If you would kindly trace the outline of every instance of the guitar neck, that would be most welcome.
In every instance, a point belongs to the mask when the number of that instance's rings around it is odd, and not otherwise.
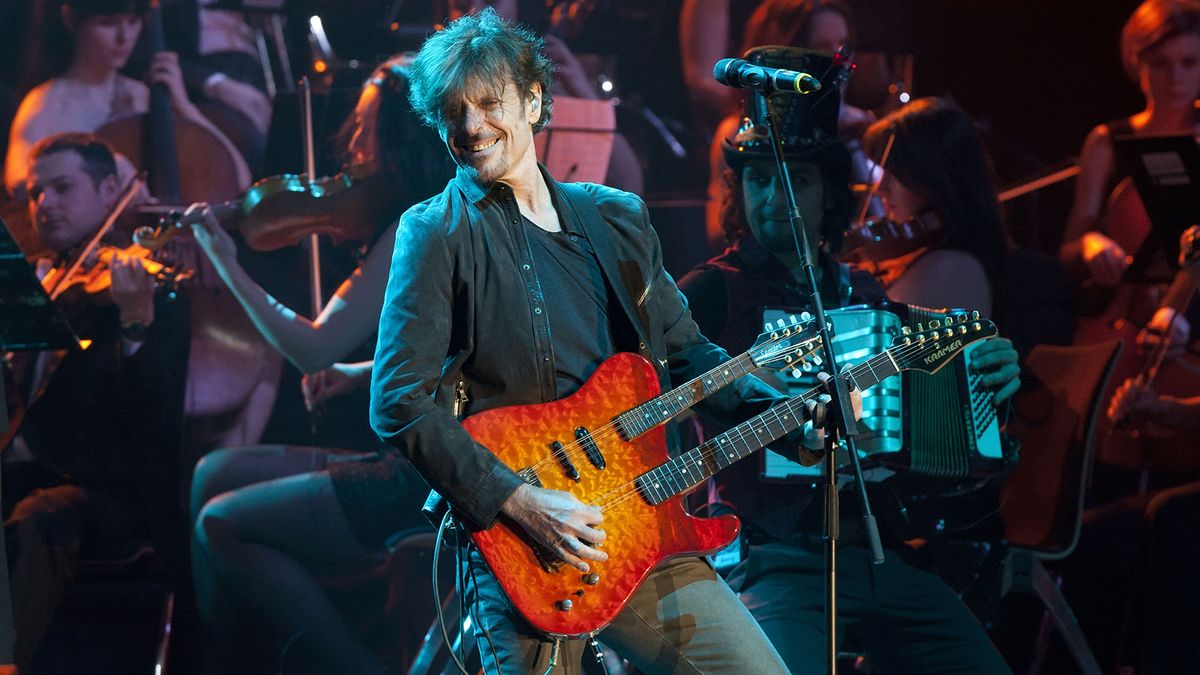
[[[637,437],[677,415],[741,377],[758,369],[749,353],[744,353],[707,372],[618,416],[616,421],[623,437],[627,440]]]
[[[813,400],[826,390],[822,386],[818,386],[716,436],[697,447],[639,476],[635,481],[638,490],[651,504],[660,504],[675,496],[689,491],[719,471],[749,456],[761,448],[800,428],[808,420],[807,401]],[[851,368],[845,375],[853,387],[864,390],[902,371],[892,355],[892,349],[888,349]]]

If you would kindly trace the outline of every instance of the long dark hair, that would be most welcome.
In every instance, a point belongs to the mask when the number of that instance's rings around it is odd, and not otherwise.
[[[878,159],[890,136],[896,137],[884,168],[905,186],[920,195],[941,219],[946,230],[945,248],[959,249],[974,255],[984,266],[994,297],[1001,292],[1008,247],[995,185],[994,171],[977,129],[967,114],[954,104],[941,98],[930,97],[917,100],[872,124],[864,135],[864,146],[869,156]]]
[[[454,174],[454,164],[436,132],[425,125],[410,107],[409,100],[410,89],[409,70],[404,57],[394,57],[377,67],[364,85],[377,87],[379,98],[374,133],[377,157],[382,171],[390,183],[403,193],[401,200],[405,208],[441,191]],[[357,127],[355,116],[351,115],[343,124],[337,135],[337,146],[345,152]]]
[[[148,0],[36,0],[33,16],[32,27],[23,58],[21,89],[26,91],[49,79],[60,75],[68,69],[74,56],[75,40],[73,32],[91,17],[128,14],[144,17],[149,4]],[[74,25],[69,26],[64,23],[62,16],[64,6],[70,8]]]

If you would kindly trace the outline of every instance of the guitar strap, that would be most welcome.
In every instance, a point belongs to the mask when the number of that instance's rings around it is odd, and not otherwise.
[[[591,244],[602,272],[634,327],[642,345],[652,345],[649,334],[650,318],[646,303],[653,280],[653,271],[647,277],[647,271],[634,261],[621,260],[613,245],[611,235],[605,226],[605,221],[591,195],[578,183],[558,183],[576,220],[582,227]]]

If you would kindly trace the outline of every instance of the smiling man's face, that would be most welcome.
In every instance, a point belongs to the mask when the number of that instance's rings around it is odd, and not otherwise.
[[[478,183],[489,184],[516,175],[518,171],[527,170],[526,162],[536,163],[532,125],[540,118],[540,85],[536,85],[523,102],[515,84],[509,81],[499,97],[494,88],[480,84],[468,87],[456,109],[446,116],[440,132],[456,163],[473,172]]]

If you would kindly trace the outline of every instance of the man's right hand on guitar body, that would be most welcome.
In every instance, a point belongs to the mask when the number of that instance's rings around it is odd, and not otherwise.
[[[501,505],[501,511],[515,522],[540,545],[553,552],[566,562],[584,572],[588,571],[587,559],[602,562],[608,559],[608,555],[597,549],[597,545],[606,539],[605,531],[595,528],[603,519],[600,508],[582,502],[570,493],[523,484]]]

